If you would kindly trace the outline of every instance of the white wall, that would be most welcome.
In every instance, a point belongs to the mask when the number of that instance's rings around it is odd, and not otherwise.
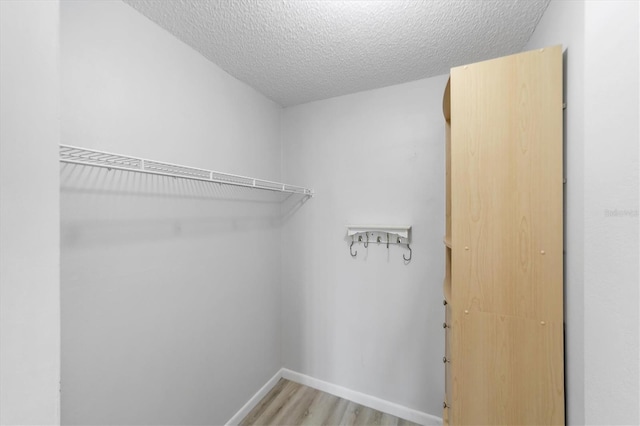
[[[565,176],[567,180],[565,187],[565,335],[566,415],[568,424],[577,425],[584,425],[584,242],[584,97],[583,93],[584,57],[584,1],[551,1],[530,40],[523,50],[530,50],[558,44],[562,44],[564,51],[564,98],[566,102],[564,135],[565,139]]]
[[[303,183],[315,189],[317,195],[286,222],[282,237],[283,263],[282,306],[283,360],[286,367],[323,380],[440,417],[444,385],[442,359],[444,348],[442,289],[444,266],[444,125],[441,106],[446,76],[428,79],[287,108],[283,111],[283,180]],[[350,257],[345,224],[372,224],[413,225],[413,261],[406,265],[401,257],[409,252],[401,247],[371,244],[368,249],[357,245],[358,258]]]
[[[639,122],[640,104],[639,89],[640,67],[638,1],[591,1],[585,3],[585,52],[584,75],[585,122],[584,155],[585,184],[584,213],[585,233],[584,237],[585,358],[585,420],[587,424],[640,424],[638,371],[640,359],[638,330],[640,325],[640,317],[638,313],[639,279],[639,164],[638,158],[640,141]]]
[[[57,1],[0,1],[0,296],[0,425],[59,424],[60,414],[59,382],[60,376],[59,228],[59,175],[57,161],[60,110],[59,105],[58,34],[59,18]]]
[[[638,254],[638,215],[639,77],[639,18],[638,3],[630,1],[605,1],[571,2],[553,0],[526,48],[562,43],[566,48],[566,156],[567,190],[566,199],[566,255],[567,389],[568,421],[572,424],[639,424],[638,362],[640,358],[638,346]]]
[[[66,165],[61,170],[62,292],[62,421],[67,424],[223,424],[281,367],[280,344],[280,288],[279,199],[270,193],[103,169]],[[71,144],[268,179],[280,180],[280,107],[227,74],[124,3],[107,1],[65,2],[61,4],[62,142]]]

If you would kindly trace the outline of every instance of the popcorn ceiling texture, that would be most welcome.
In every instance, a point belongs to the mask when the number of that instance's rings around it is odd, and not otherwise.
[[[144,0],[123,0],[192,47],[233,76],[253,87],[283,107],[401,83],[447,73],[450,67],[492,58],[520,51],[529,39],[550,0],[493,0],[345,1],[174,0],[170,1]]]

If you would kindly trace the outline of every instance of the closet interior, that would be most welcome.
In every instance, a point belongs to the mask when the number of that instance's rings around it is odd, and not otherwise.
[[[62,142],[60,146],[62,271],[62,419],[69,424],[107,423],[240,424],[261,402],[273,390],[281,379],[306,386],[417,424],[519,423],[563,423],[561,239],[542,239],[562,234],[562,124],[561,47],[454,67],[449,74],[284,108],[228,74],[124,2],[66,2],[61,7]],[[444,321],[440,289],[444,278]]]
[[[472,424],[640,424],[637,378],[639,370],[638,172],[640,95],[639,2],[618,0],[391,1],[257,0],[0,0],[0,425],[150,425],[329,424],[459,425]]]

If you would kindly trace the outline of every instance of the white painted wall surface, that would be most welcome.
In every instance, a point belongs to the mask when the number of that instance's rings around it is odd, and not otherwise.
[[[62,422],[68,424],[223,424],[281,367],[280,344],[280,199],[271,193],[123,172],[73,166],[61,166],[62,291]],[[62,142],[70,144],[280,181],[280,107],[229,75],[125,4],[111,1],[65,2],[61,4]]]
[[[58,1],[0,1],[0,335],[0,425],[60,424],[59,378],[60,374],[59,212],[59,175],[57,157],[60,134],[60,103],[58,31],[59,24]]]
[[[565,360],[566,385],[565,390],[567,423],[573,425],[584,425],[584,262],[584,83],[584,1],[564,1],[552,0],[531,38],[523,50],[530,50],[560,44],[564,47],[564,99],[568,106],[565,112],[564,134],[565,138],[565,176],[567,180],[565,188]]]
[[[287,108],[283,112],[283,179],[303,183],[315,189],[317,195],[286,222],[282,232],[282,292],[283,362],[285,367],[322,380],[440,417],[444,384],[442,360],[444,348],[442,289],[444,266],[444,134],[442,98],[447,76],[433,78]],[[351,258],[345,228],[347,224],[413,225],[413,262],[405,264],[401,255],[408,255],[406,248],[372,244],[367,249],[357,244],[358,258]]]
[[[585,121],[584,158],[585,163],[584,234],[585,364],[585,424],[632,425],[640,424],[638,371],[640,362],[639,335],[640,318],[638,313],[639,281],[639,160],[640,69],[639,64],[640,49],[638,12],[639,4],[634,1],[585,1],[585,53],[584,76]]]

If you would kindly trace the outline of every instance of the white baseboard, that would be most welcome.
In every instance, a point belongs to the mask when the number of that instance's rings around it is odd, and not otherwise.
[[[354,402],[361,405],[404,419],[426,426],[440,426],[444,423],[441,418],[372,396],[317,379],[282,367],[226,424],[227,426],[238,425],[248,414],[277,383],[281,377],[319,390]]]
[[[280,369],[261,389],[256,392],[242,408],[228,421],[227,420],[226,426],[234,426],[239,424],[249,413],[262,399],[277,383],[283,376],[283,369]]]
[[[322,391],[354,402],[361,405],[404,419],[426,426],[441,426],[443,422],[442,418],[419,411],[363,393],[349,389],[330,383],[284,368],[281,373],[283,378],[314,388]]]

